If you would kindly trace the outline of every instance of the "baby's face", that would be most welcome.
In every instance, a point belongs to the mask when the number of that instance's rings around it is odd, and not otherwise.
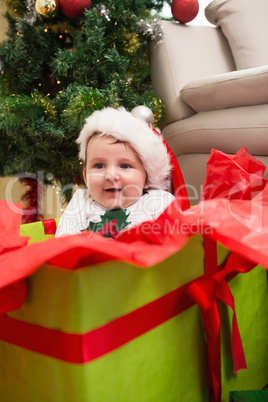
[[[146,177],[146,173],[140,160],[131,146],[126,143],[115,143],[115,138],[108,136],[93,136],[90,140],[87,147],[87,162],[84,171],[84,179],[93,200],[105,208],[110,209],[118,209],[128,207],[137,201],[141,196],[145,187],[147,186]]]

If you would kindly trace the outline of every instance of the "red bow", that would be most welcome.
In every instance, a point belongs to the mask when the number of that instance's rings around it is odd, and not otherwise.
[[[204,237],[205,259],[205,276],[197,279],[188,287],[187,292],[201,309],[204,328],[206,337],[208,356],[209,398],[210,402],[221,402],[221,356],[220,333],[220,323],[219,300],[233,309],[232,346],[234,371],[237,372],[241,369],[246,369],[246,363],[235,311],[234,299],[227,282],[239,273],[244,273],[248,272],[254,268],[256,264],[251,262],[236,254],[232,253],[229,256],[224,267],[218,267],[217,264],[216,242],[208,238]]]

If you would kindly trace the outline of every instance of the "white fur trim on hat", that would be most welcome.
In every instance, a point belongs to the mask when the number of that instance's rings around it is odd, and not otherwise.
[[[97,131],[104,135],[109,135],[118,140],[128,142],[135,151],[141,160],[148,177],[148,187],[152,188],[165,190],[169,189],[169,174],[171,170],[170,159],[165,145],[162,140],[161,136],[154,133],[147,123],[139,118],[134,116],[123,108],[116,109],[110,108],[104,108],[104,109],[96,111],[86,119],[86,122],[80,133],[78,139],[76,140],[80,147],[79,156],[81,160],[85,161],[86,150],[89,138]]]

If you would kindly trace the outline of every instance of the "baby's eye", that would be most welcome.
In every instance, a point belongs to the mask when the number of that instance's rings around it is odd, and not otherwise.
[[[93,166],[97,169],[102,169],[104,166],[104,164],[102,163],[97,163]]]
[[[119,166],[123,169],[127,169],[131,167],[130,165],[126,163],[123,163]]]

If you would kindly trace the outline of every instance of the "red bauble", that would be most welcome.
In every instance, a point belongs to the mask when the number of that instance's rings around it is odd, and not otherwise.
[[[66,16],[70,18],[80,18],[83,16],[85,9],[89,9],[90,8],[91,0],[59,0],[60,8],[63,14]]]
[[[186,23],[191,21],[195,18],[198,13],[199,9],[199,4],[197,0],[173,0],[171,6],[171,11],[174,19],[180,22],[181,23]]]

